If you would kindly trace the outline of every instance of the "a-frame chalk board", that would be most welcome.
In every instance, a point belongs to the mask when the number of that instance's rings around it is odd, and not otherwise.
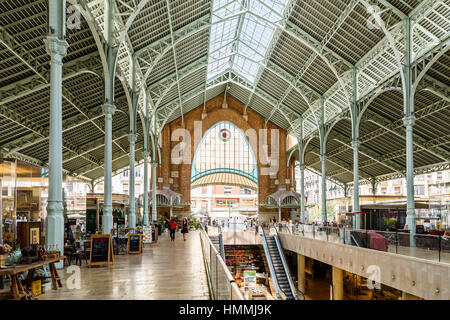
[[[128,254],[141,254],[142,252],[142,234],[128,234]]]
[[[112,241],[112,235],[91,235],[91,247],[89,265],[90,266],[109,264],[109,262],[113,263],[114,261]]]

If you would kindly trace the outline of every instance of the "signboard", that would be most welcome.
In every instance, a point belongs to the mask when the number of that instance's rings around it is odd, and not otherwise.
[[[244,287],[252,288],[256,288],[256,271],[254,270],[245,270],[244,273]]]
[[[101,265],[105,264],[108,265],[110,261],[112,264],[114,259],[113,254],[112,238],[111,235],[91,235],[91,248],[89,266],[96,265]]]
[[[142,252],[142,235],[140,234],[128,234],[128,254],[141,254]]]
[[[71,225],[76,225],[76,219],[68,218],[70,219],[67,219],[68,224]]]
[[[40,244],[40,228],[30,228],[30,245],[36,244]]]
[[[144,227],[143,230],[143,242],[144,244],[148,243],[152,243],[152,228],[150,227]]]
[[[118,218],[116,219],[117,221],[117,225],[125,225],[125,218]]]

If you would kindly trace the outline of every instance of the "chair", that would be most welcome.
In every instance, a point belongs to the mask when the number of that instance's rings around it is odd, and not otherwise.
[[[82,263],[82,259],[83,259],[87,262],[85,263],[88,264],[88,258],[87,260],[88,251],[86,251],[86,247],[84,246],[83,247],[85,248],[81,249],[80,242],[76,243],[76,251],[71,255],[75,257],[75,264],[78,264],[78,261],[81,267]],[[84,245],[85,245],[86,242],[84,242]],[[89,244],[90,246],[90,241]]]

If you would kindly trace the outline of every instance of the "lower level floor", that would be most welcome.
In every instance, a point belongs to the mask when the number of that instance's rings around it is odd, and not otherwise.
[[[121,299],[138,300],[209,300],[208,282],[204,264],[198,230],[188,233],[185,242],[181,234],[177,231],[174,242],[170,241],[169,233],[164,233],[158,238],[158,242],[145,245],[142,254],[132,255],[115,255],[113,264],[106,266],[89,267],[83,260],[80,269],[72,265],[58,271],[63,283],[63,288],[56,290],[51,290],[51,282],[47,284],[45,292],[36,298],[42,300],[117,300]],[[0,291],[3,298],[8,299],[9,291],[9,284],[5,283],[4,289]]]

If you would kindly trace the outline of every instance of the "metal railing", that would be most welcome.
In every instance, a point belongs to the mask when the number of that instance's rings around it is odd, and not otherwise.
[[[279,287],[275,271],[273,266],[273,262],[272,262],[270,253],[266,239],[265,231],[263,226],[261,226],[261,234],[263,247],[266,254],[266,258],[268,263],[270,274],[272,275],[272,279],[274,286],[275,292],[278,299],[280,300],[282,299],[281,294],[281,288]]]
[[[205,230],[201,226],[200,234],[200,238],[203,256],[207,273],[208,280],[210,288],[211,296],[214,300],[245,300],[239,288],[220,254],[214,246]]]
[[[290,272],[283,250],[280,237],[279,238],[278,230],[275,228],[277,234],[275,240],[278,248],[280,252],[280,254],[285,271],[292,291],[297,300],[299,295],[303,299],[301,300],[306,300],[304,293],[295,286],[295,283]],[[288,232],[293,235],[293,231],[291,228],[287,227]]]
[[[361,247],[369,249],[383,251],[437,262],[450,263],[450,238],[436,235],[420,234],[416,234],[412,235],[406,232],[372,230],[332,227],[328,226],[310,225],[301,224],[294,226],[291,231],[288,226],[279,226],[280,232],[331,242]]]

